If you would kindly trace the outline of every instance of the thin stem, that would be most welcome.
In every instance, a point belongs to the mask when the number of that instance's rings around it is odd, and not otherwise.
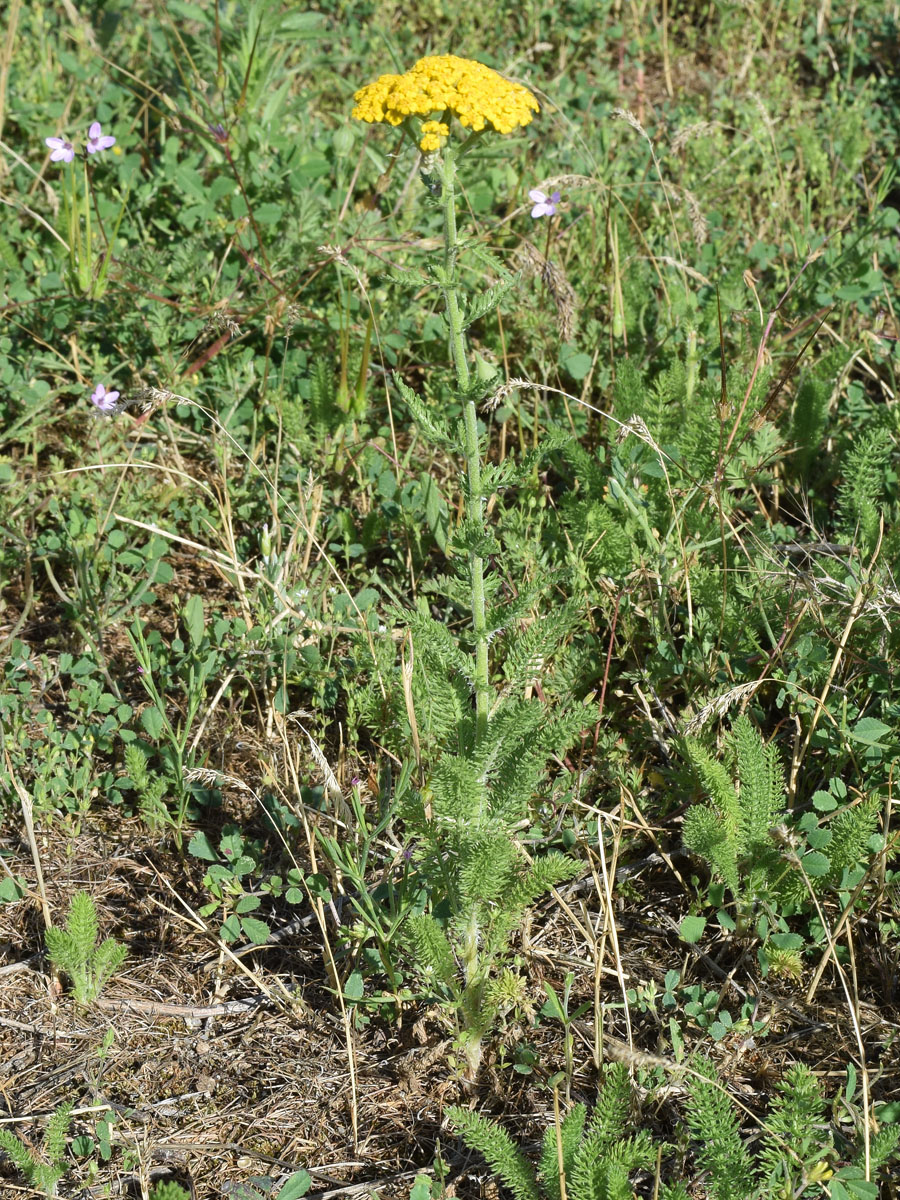
[[[92,276],[92,244],[91,203],[89,187],[87,162],[83,166],[83,206],[85,229],[83,242],[82,240],[79,220],[79,261],[78,268],[80,289],[83,295],[87,295],[91,292]]]
[[[443,286],[450,337],[450,346],[460,392],[467,392],[470,382],[470,374],[466,356],[464,325],[457,283],[457,259],[458,245],[455,204],[455,160],[449,148],[445,153],[442,177],[441,201],[444,215],[444,259]],[[478,747],[487,735],[490,694],[484,577],[484,560],[475,550],[469,550],[469,567],[475,658],[474,678],[476,711],[475,741]],[[464,451],[467,478],[466,517],[472,531],[481,535],[485,529],[485,514],[476,410],[474,401],[470,398],[464,401]]]

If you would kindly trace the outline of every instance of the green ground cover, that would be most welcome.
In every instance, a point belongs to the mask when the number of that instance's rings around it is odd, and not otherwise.
[[[261,1197],[315,1195],[713,1198],[893,1197],[900,1156],[900,918],[894,776],[900,752],[898,475],[900,10],[896,3],[487,3],[452,14],[436,3],[119,3],[35,5],[9,0],[0,52],[0,938],[0,1180],[11,1195]]]

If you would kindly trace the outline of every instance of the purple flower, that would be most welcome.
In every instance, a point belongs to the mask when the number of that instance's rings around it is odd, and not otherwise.
[[[110,135],[102,135],[101,124],[96,121],[90,125],[86,146],[87,152],[91,154],[111,148],[116,143],[116,138]]]
[[[107,391],[103,384],[99,382],[91,396],[91,401],[99,411],[106,414],[110,414],[116,412],[120,392],[116,390]]]
[[[528,194],[534,205],[531,211],[531,217],[535,219],[545,216],[554,216],[560,199],[560,191],[554,191],[549,197],[539,189],[531,189]]]
[[[216,142],[223,144],[228,143],[229,134],[222,123],[208,124],[207,127]]]
[[[56,162],[63,161],[69,163],[73,161],[75,154],[74,148],[71,143],[60,137],[53,136],[45,138],[45,143],[51,150],[50,160]]]

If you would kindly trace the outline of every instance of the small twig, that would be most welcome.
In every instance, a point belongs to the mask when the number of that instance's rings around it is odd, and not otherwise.
[[[54,1028],[52,1031],[44,1030],[35,1025],[16,1021],[10,1018],[0,1017],[0,1026],[11,1028],[23,1033],[27,1033],[41,1037],[48,1037],[79,1040],[86,1036],[85,1034],[63,1032]]]
[[[16,776],[8,750],[4,745],[4,756],[11,783],[19,798],[37,880],[37,885],[45,928],[52,928],[52,921],[49,904],[47,900],[41,863],[37,845],[33,821],[33,801],[28,792],[24,789]],[[54,967],[53,972],[55,979],[56,975]]]
[[[242,1014],[253,1010],[268,1002],[268,997],[261,995],[203,1006],[185,1005],[135,999],[99,998],[93,1002],[94,1007],[111,1011],[132,1012],[149,1015],[179,1017],[189,1020],[204,1020],[220,1016]]]

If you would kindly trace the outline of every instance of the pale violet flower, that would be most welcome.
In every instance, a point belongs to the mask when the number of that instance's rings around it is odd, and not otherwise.
[[[531,217],[535,219],[545,216],[554,216],[560,199],[560,191],[555,191],[549,196],[540,190],[535,188],[529,191],[528,195],[534,206],[531,211]]]
[[[98,383],[95,389],[91,396],[91,401],[99,411],[106,414],[110,414],[116,411],[120,392],[116,390],[107,391],[103,383]]]
[[[102,131],[100,122],[96,121],[90,125],[86,146],[87,152],[91,154],[111,148],[116,143],[116,137],[109,135],[102,135]]]
[[[71,163],[74,159],[75,153],[74,147],[71,143],[60,137],[52,136],[44,139],[46,145],[50,148],[51,152],[50,156],[51,161]]]

